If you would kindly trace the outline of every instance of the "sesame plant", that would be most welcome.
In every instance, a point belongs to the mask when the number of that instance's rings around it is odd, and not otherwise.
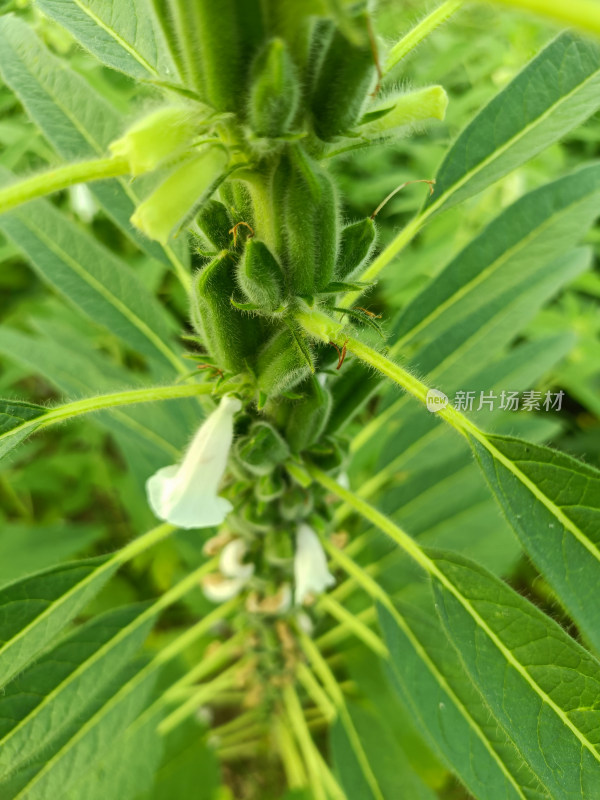
[[[9,3],[0,17],[0,258],[15,279],[0,332],[0,453],[4,460],[0,538],[0,785],[1,800],[223,800],[230,798],[341,800],[476,798],[483,800],[600,800],[600,472],[592,465],[598,414],[598,278],[593,261],[600,193],[597,112],[600,106],[600,12],[595,2],[512,1],[482,10],[501,32],[531,30],[535,43],[495,86],[486,61],[476,93],[454,114],[455,72],[436,78],[433,59],[422,85],[411,80],[428,41],[448,43],[480,13],[454,0],[414,13],[414,4],[335,0],[37,0]],[[518,5],[544,19],[516,15]]]

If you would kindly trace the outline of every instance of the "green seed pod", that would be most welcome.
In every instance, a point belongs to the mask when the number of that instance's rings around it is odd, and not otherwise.
[[[300,92],[296,71],[283,40],[274,38],[258,55],[251,70],[251,85],[249,107],[249,122],[256,134],[262,137],[280,137],[289,130],[298,107]]]
[[[130,174],[136,176],[155,169],[167,159],[178,155],[188,146],[197,131],[201,117],[189,108],[178,106],[167,106],[154,111],[137,122],[127,130],[123,136],[110,144],[109,149],[116,156],[121,156],[128,159]]]
[[[224,204],[219,201],[214,199],[210,199],[204,204],[199,213],[197,219],[197,224],[210,243],[219,250],[225,250],[229,248],[231,241],[231,235],[229,232],[232,226],[231,219]]]
[[[251,196],[249,190],[243,182],[238,180],[228,180],[219,187],[219,195],[225,205],[233,223],[244,222],[254,228],[254,215]]]
[[[272,188],[273,208],[280,222],[278,250],[284,256],[284,266],[290,289],[296,295],[313,296],[332,280],[338,247],[338,225],[337,202],[334,185],[328,175],[298,147],[290,147],[287,155],[282,156],[274,175]]]
[[[275,397],[292,388],[309,375],[311,370],[305,354],[300,348],[291,332],[286,328],[282,328],[263,346],[258,355],[256,368],[259,390],[269,398]]]
[[[257,422],[251,428],[248,435],[237,440],[235,450],[236,457],[246,469],[256,475],[265,475],[271,472],[275,467],[289,456],[289,449],[285,441],[272,425],[265,422]]]
[[[210,105],[218,111],[235,111],[244,85],[244,72],[245,66],[242,61],[241,42],[242,38],[238,20],[238,10],[236,0],[219,0],[218,13],[215,13],[215,5],[213,0],[194,0],[193,3],[183,2],[178,4],[191,7],[194,31],[199,49],[203,88],[203,94]]]
[[[254,239],[247,239],[245,250],[238,267],[238,282],[249,301],[268,311],[273,311],[281,306],[284,295],[284,280],[281,268],[264,243]]]
[[[236,288],[235,273],[236,259],[234,254],[223,251],[197,274],[192,292],[191,305],[193,322],[210,353],[215,359],[217,366],[237,373],[244,370],[254,354],[262,339],[262,332],[259,320],[235,309],[229,301]]]
[[[432,119],[443,120],[448,104],[448,97],[442,86],[432,86],[399,95],[395,98],[385,100],[379,103],[365,114],[360,123],[360,133],[367,136],[382,136],[394,134],[400,128]]]
[[[375,69],[373,54],[368,42],[364,44],[351,43],[338,28],[334,33],[324,56],[311,100],[315,131],[321,139],[328,141],[352,128],[358,120],[365,100],[374,81]],[[363,13],[356,18],[357,24],[367,25],[367,15]]]
[[[185,223],[194,212],[214,191],[222,177],[228,162],[228,153],[223,147],[211,145],[204,148],[192,157],[179,164],[148,198],[140,204],[131,218],[131,222],[140,230],[151,238],[165,244],[173,231]]]
[[[307,97],[311,98],[316,88],[318,76],[320,72],[323,62],[335,30],[335,24],[332,19],[319,17],[315,19],[312,24],[308,49],[308,56],[306,62],[304,85]]]
[[[376,229],[374,220],[367,218],[346,226],[342,229],[339,254],[335,271],[336,278],[341,281],[350,280],[354,277],[360,275],[361,269],[366,263],[374,245],[376,237]]]
[[[255,494],[258,500],[267,503],[271,502],[281,496],[285,488],[285,484],[280,471],[274,470],[273,472],[261,476],[254,487]]]
[[[303,399],[294,403],[286,427],[286,439],[292,451],[298,453],[309,448],[311,444],[317,440],[325,427],[331,410],[332,401],[330,392],[326,388],[322,387],[316,377],[312,376],[301,388],[304,395]]]

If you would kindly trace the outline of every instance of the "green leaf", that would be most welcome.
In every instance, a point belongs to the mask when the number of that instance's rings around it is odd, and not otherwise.
[[[200,740],[203,730],[195,720],[187,720],[172,730],[165,736],[165,751],[152,789],[139,800],[186,800],[191,786],[194,786],[194,800],[215,800],[215,794],[219,784],[220,772],[216,754]]]
[[[43,12],[71,32],[78,41],[104,63],[137,79],[160,77],[173,81],[178,76],[162,31],[150,0],[132,0],[124,4],[107,3],[102,0],[37,0],[37,4]]]
[[[355,704],[348,704],[348,710],[374,774],[385,798],[405,797],[417,800],[434,800],[436,794],[424,784],[411,768],[406,755],[398,744],[385,720]],[[348,800],[373,800],[374,796],[364,776],[342,722],[338,718],[331,731],[331,745],[333,761]]]
[[[434,559],[439,574],[432,576],[437,608],[447,633],[460,655],[462,663],[481,694],[487,706],[554,800],[576,800],[597,795],[600,772],[600,711],[596,702],[600,692],[600,663],[569,637],[559,626],[521,596],[480,567],[457,556],[439,553]]]
[[[30,763],[44,760],[55,741],[70,729],[79,727],[90,703],[125,666],[141,646],[152,626],[155,614],[144,611],[145,607],[135,606],[110,611],[80,627],[16,678],[6,687],[0,700],[0,780]]]
[[[600,471],[565,454],[510,437],[487,435],[485,445],[473,436],[469,437],[474,451],[494,494],[530,557],[554,589],[557,595],[596,650],[600,650],[600,609],[597,600],[597,591],[600,578]]]
[[[421,348],[426,344],[438,342],[442,336],[487,302],[492,302],[497,295],[513,290],[529,275],[545,264],[550,264],[571,250],[585,234],[598,214],[600,193],[600,164],[591,164],[527,194],[501,213],[455,258],[444,269],[402,313],[396,330],[399,340],[393,348],[397,352],[414,342]]]
[[[70,563],[39,573],[3,587],[0,591],[0,687],[4,686],[10,679],[21,671],[40,651],[44,649],[94,596],[116,570],[119,562],[114,559],[107,559],[102,557]]]
[[[420,608],[406,603],[396,604],[396,614],[380,606],[379,619],[390,654],[388,670],[392,684],[431,744],[452,771],[456,773],[472,795],[490,800],[537,798],[550,798],[549,794],[539,785],[507,735],[500,729],[483,706],[476,688],[465,673],[458,656],[447,640],[436,618],[433,603],[421,597]]]
[[[167,374],[174,368],[182,373],[186,370],[170,346],[171,332],[160,305],[128,267],[89,234],[69,220],[57,209],[45,200],[37,200],[0,218],[0,229],[24,252],[43,280],[49,283],[86,315],[118,337],[131,348],[164,365]]]
[[[554,40],[518,74],[516,78],[477,115],[460,135],[447,154],[436,178],[436,192],[425,207],[429,213],[451,206],[479,192],[540,152],[593,114],[600,105],[600,49],[596,43],[565,32]]]
[[[45,413],[47,409],[42,406],[25,401],[14,399],[0,399],[0,459],[25,439],[37,426],[36,419]]]
[[[3,524],[0,539],[0,585],[11,582],[28,574],[42,570],[68,559],[84,550],[101,536],[103,532],[102,526],[61,521],[56,523],[36,524],[15,523]]]
[[[21,100],[28,114],[61,157],[68,161],[105,156],[110,143],[122,134],[127,122],[119,112],[80,75],[71,69],[64,59],[57,58],[49,51],[30,27],[21,19],[9,15],[0,18],[0,73],[7,84]],[[128,179],[115,179],[91,183],[90,190],[108,215],[137,246],[152,256],[168,264],[177,262],[177,257],[168,247],[164,250],[156,243],[141,235],[129,222],[137,204],[137,199]]]

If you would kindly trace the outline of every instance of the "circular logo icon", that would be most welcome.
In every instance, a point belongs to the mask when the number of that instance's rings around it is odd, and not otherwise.
[[[426,396],[426,404],[428,411],[435,413],[441,410],[447,406],[449,402],[448,397],[441,391],[434,389],[430,389]]]

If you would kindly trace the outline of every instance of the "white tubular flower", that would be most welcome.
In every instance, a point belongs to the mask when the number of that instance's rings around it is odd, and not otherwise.
[[[320,541],[316,533],[307,525],[303,523],[298,526],[296,537],[296,550],[294,559],[295,601],[296,605],[301,605],[310,593],[319,594],[335,583],[335,579],[328,570],[326,557]]]
[[[248,549],[243,539],[238,538],[229,542],[223,549],[220,556],[219,565],[220,572],[228,578],[241,579],[248,581],[253,574],[256,566],[252,563],[243,563],[243,559],[246,554]]]
[[[206,576],[202,582],[202,590],[207,599],[214,603],[222,603],[227,601],[238,595],[247,583],[247,579],[243,578],[227,578],[219,573],[213,573]]]
[[[241,408],[240,400],[231,396],[224,396],[217,408],[205,421],[195,435],[181,463],[162,468],[149,478],[146,484],[148,500],[154,514],[160,519],[184,529],[209,527],[221,523],[232,508],[231,502],[216,495],[226,467],[233,436],[233,417]]]

